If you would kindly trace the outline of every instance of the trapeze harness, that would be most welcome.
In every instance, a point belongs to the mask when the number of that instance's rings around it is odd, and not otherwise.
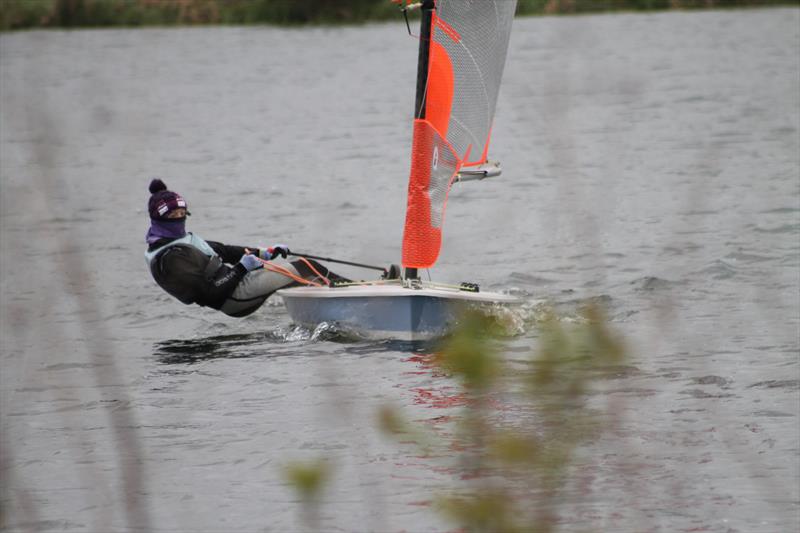
[[[145,258],[155,281],[168,293],[187,305],[196,304],[212,308],[234,317],[242,317],[253,313],[276,291],[285,287],[313,283],[306,280],[321,279],[328,281],[327,277],[342,279],[314,261],[272,261],[266,265],[270,267],[249,272],[237,261],[246,253],[244,247],[226,245],[212,241],[206,241],[194,234],[188,233],[184,237],[166,242],[161,246],[145,252]],[[225,263],[235,263],[232,267]]]

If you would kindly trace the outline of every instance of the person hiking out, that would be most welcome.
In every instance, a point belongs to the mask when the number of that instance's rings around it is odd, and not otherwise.
[[[160,287],[183,303],[210,307],[233,317],[242,317],[253,313],[276,291],[282,288],[310,283],[348,280],[332,272],[318,262],[304,258],[294,261],[285,260],[290,251],[286,245],[278,244],[268,247],[245,247],[204,240],[197,235],[185,230],[186,218],[190,214],[186,200],[175,192],[169,190],[161,179],[153,179],[149,185],[150,197],[148,207],[151,225],[146,235],[147,249],[145,257],[153,278]]]

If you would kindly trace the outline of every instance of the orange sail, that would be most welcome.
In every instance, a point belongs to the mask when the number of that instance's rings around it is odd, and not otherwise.
[[[461,168],[486,163],[493,117],[508,45],[516,0],[427,0],[422,8],[429,13],[423,12],[416,116],[414,122],[406,220],[403,239],[402,262],[406,268],[427,268],[435,264],[440,252],[445,209],[450,186]]]

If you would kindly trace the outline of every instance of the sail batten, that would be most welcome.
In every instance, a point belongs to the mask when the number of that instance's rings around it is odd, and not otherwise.
[[[436,262],[439,254],[446,202],[450,187],[462,166],[480,166],[487,162],[492,124],[516,4],[516,0],[426,0],[422,20],[417,89],[417,102],[413,133],[407,209],[403,241],[402,264],[408,268],[428,268]]]

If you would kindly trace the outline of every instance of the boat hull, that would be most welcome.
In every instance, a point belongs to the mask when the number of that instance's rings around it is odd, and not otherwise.
[[[334,324],[338,327],[357,336],[374,339],[419,340],[431,340],[445,335],[450,332],[463,312],[471,307],[490,305],[505,305],[517,303],[516,298],[497,293],[479,293],[434,287],[414,288],[381,285],[375,286],[321,287],[299,287],[279,291],[294,322],[312,328],[322,323]]]

